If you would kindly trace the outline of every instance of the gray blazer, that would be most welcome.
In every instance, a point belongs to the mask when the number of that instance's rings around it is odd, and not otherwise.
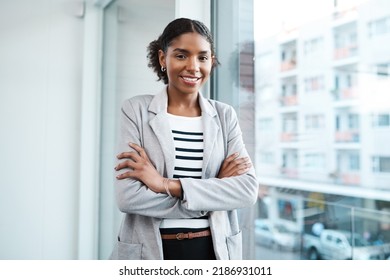
[[[172,198],[165,194],[157,194],[150,190],[141,182],[133,179],[117,180],[115,188],[118,207],[125,214],[121,226],[117,241],[110,259],[163,259],[162,243],[159,228],[162,218],[190,218],[208,215],[214,248],[217,259],[242,259],[242,246],[241,233],[237,217],[237,209],[252,206],[257,200],[258,186],[253,167],[248,173],[244,175],[220,179],[216,178],[223,161],[227,156],[235,152],[239,152],[241,156],[248,156],[242,138],[241,132],[235,111],[231,106],[215,101],[206,99],[199,93],[199,101],[202,112],[204,131],[204,153],[202,179],[180,178],[184,194],[183,199]],[[156,95],[142,95],[126,100],[123,104],[122,110],[119,143],[119,152],[131,150],[127,143],[133,142],[144,148],[154,166],[164,177],[172,178],[174,169],[174,144],[167,116],[167,93],[166,88]]]

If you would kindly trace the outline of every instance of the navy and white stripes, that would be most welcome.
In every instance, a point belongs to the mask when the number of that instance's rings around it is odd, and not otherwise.
[[[204,145],[202,117],[185,117],[168,114],[174,142],[175,150],[175,157],[173,178],[190,178],[201,179],[202,172]],[[205,228],[209,227],[209,222],[206,216],[200,218],[184,219],[163,219],[159,228]]]
[[[201,179],[202,174],[203,156],[203,150],[204,146],[203,137],[203,130],[201,117],[186,117],[171,115],[169,115],[175,149],[175,156],[174,173],[173,178],[190,178]]]

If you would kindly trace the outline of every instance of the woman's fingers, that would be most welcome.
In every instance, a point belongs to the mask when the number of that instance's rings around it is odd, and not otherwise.
[[[157,184],[156,179],[159,175],[155,168],[151,162],[148,156],[143,148],[137,144],[129,143],[129,145],[134,151],[124,152],[118,154],[117,158],[122,161],[115,166],[115,170],[118,171],[123,169],[124,173],[118,175],[116,178],[120,180],[122,179],[131,178],[141,181],[149,187],[153,187]],[[131,170],[125,170],[129,168]]]
[[[133,148],[136,151],[124,152],[123,152],[117,155],[118,160],[119,159],[127,159],[127,160],[120,162],[115,168],[115,170],[120,170],[124,168],[134,168],[134,164],[132,163],[141,163],[143,159],[147,161],[149,161],[149,159],[146,153],[143,148],[138,145],[129,142],[129,146]]]
[[[133,172],[129,171],[124,173],[123,173],[116,176],[117,180],[118,178],[119,180],[133,177]]]
[[[252,165],[250,162],[247,162],[247,163],[240,165],[236,171],[236,174],[232,176],[238,175],[241,175],[247,172],[248,172]]]
[[[233,161],[238,158],[239,154],[240,153],[235,152],[237,153],[234,153],[227,157],[224,161],[224,162],[229,163]]]
[[[234,153],[226,158],[223,163],[220,169],[220,171],[218,175],[218,178],[222,178],[235,176],[244,174],[244,173],[248,172],[252,165],[249,157],[238,157],[239,155],[238,153]]]
[[[123,159],[130,158],[135,161],[137,161],[137,159],[141,156],[136,152],[133,151],[129,152],[123,152],[117,155],[118,160],[119,159]]]
[[[115,170],[118,171],[125,168],[129,168],[134,169],[136,162],[135,162],[131,160],[126,160],[121,162],[115,166]]]
[[[148,162],[149,160],[149,159],[145,151],[142,147],[138,145],[133,143],[129,143],[129,146],[133,148],[133,149],[137,151],[142,158],[147,160]]]
[[[237,174],[237,171],[246,167],[247,164],[250,163],[250,159],[247,157],[240,157],[242,158],[237,158],[230,162],[228,164],[226,167],[226,173],[232,176],[232,174]]]

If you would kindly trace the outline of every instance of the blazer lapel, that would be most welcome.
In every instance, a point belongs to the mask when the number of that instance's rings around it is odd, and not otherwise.
[[[217,113],[213,106],[199,93],[199,102],[201,107],[202,113],[202,118],[204,133],[204,153],[203,160],[202,177],[205,178],[205,174],[207,169],[208,164],[209,164],[216,140],[220,127],[216,120]]]
[[[162,150],[165,159],[167,176],[168,178],[172,178],[173,174],[175,158],[175,149],[171,129],[169,123],[169,119],[166,111],[168,98],[167,97],[166,89],[155,95],[150,104],[148,110],[149,110],[149,114],[153,114],[150,119],[149,124],[156,136],[158,140]]]

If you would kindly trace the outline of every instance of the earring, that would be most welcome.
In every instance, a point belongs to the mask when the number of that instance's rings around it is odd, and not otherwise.
[[[161,71],[164,72],[166,71],[166,68],[165,67],[161,66]]]

